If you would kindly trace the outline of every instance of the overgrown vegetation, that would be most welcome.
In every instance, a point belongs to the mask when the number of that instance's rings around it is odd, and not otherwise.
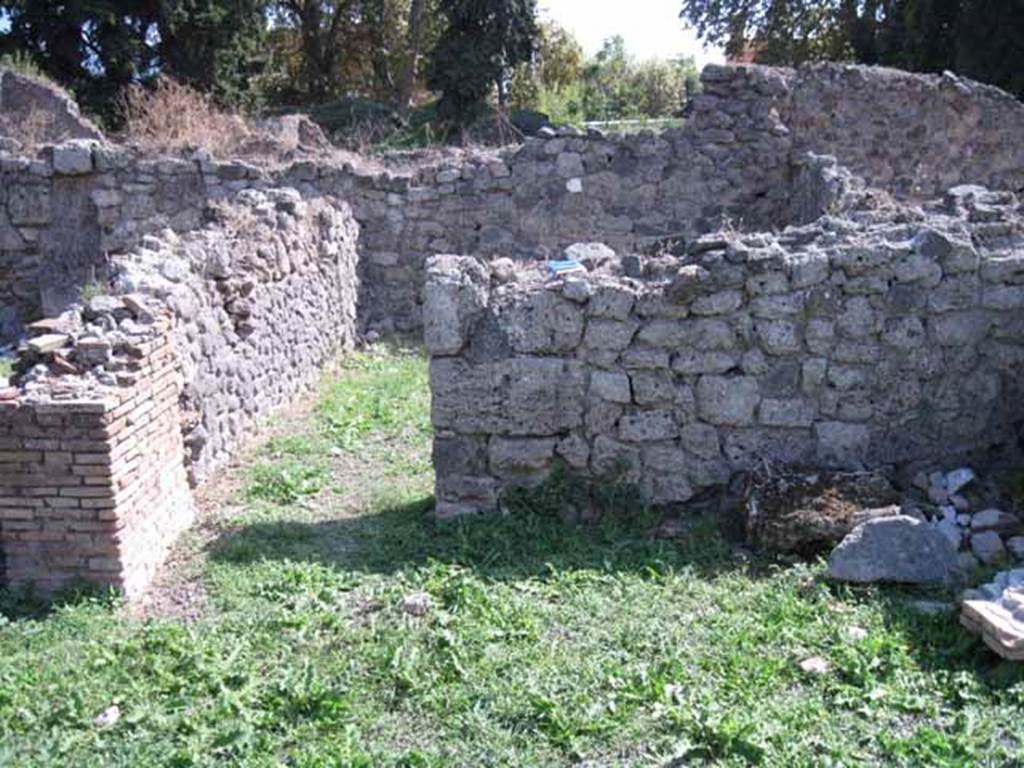
[[[129,86],[121,93],[120,112],[125,134],[129,139],[150,150],[159,151],[177,151],[203,149],[217,156],[244,152],[247,143],[257,139],[257,135],[242,116],[216,106],[209,97],[190,87],[167,77],[158,77],[151,89],[135,84]]]
[[[684,539],[652,539],[625,493],[614,495],[612,507],[624,511],[599,525],[565,521],[559,510],[580,489],[561,481],[518,496],[505,515],[441,522],[432,518],[424,359],[405,349],[355,357],[325,389],[308,419],[291,423],[258,452],[260,462],[324,467],[321,491],[295,504],[288,495],[245,501],[261,481],[250,475],[230,517],[214,517],[213,542],[191,550],[208,595],[203,614],[193,625],[167,618],[133,619],[112,598],[73,598],[45,615],[9,594],[0,603],[0,763],[22,766],[454,766],[877,765],[920,766],[1015,765],[1024,758],[1020,724],[1024,709],[1024,671],[994,658],[949,615],[925,615],[911,608],[920,591],[832,586],[821,580],[821,565],[789,565],[747,556],[720,537],[712,521],[694,518]],[[797,663],[813,654],[828,661],[826,674],[805,673]],[[121,715],[111,726],[96,725],[93,719],[116,704]],[[426,613],[403,609],[413,594]]]

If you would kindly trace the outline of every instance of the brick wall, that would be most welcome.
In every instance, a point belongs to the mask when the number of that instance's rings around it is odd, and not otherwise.
[[[180,374],[172,347],[165,333],[137,347],[138,358],[119,377],[120,386],[93,390],[90,396],[66,400],[34,401],[25,397],[0,404],[0,581],[49,593],[80,581],[118,588],[131,598],[141,594],[176,536],[193,521],[193,507],[185,471],[179,412]]]

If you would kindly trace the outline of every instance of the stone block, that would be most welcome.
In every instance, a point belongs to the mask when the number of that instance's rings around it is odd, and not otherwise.
[[[647,442],[672,439],[679,435],[672,410],[648,410],[622,416],[619,422],[619,439],[626,442]]]
[[[615,373],[604,371],[594,371],[590,378],[590,394],[605,400],[618,403],[630,403],[632,399],[629,377],[623,373]]]
[[[814,424],[814,436],[816,443],[816,460],[826,467],[849,468],[858,468],[863,466],[868,456],[871,436],[869,427],[863,424],[832,421],[824,421]]]
[[[535,474],[549,468],[557,440],[553,438],[506,438],[494,435],[489,442],[489,462],[491,470],[497,477],[504,477]]]
[[[696,395],[697,412],[701,419],[711,424],[725,426],[746,426],[753,423],[755,411],[760,401],[760,389],[757,379],[752,377],[733,377],[706,375],[701,377],[697,384]]]

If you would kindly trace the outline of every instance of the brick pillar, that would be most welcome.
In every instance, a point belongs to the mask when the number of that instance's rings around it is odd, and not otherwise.
[[[4,557],[0,578],[13,586],[31,586],[44,594],[79,581],[116,587],[132,599],[142,593],[176,537],[193,520],[193,506],[185,470],[179,406],[180,376],[172,346],[165,335],[139,346],[137,359],[126,374],[118,377],[122,386],[100,387],[77,399],[41,401],[22,399],[0,403],[0,548]]]

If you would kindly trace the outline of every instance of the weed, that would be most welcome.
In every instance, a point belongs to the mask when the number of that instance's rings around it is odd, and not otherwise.
[[[94,298],[107,295],[109,292],[109,288],[105,283],[95,280],[90,280],[82,285],[79,289],[79,297],[82,302],[87,304]]]
[[[315,495],[323,489],[329,474],[328,470],[323,466],[305,463],[293,459],[258,465],[251,470],[250,483],[246,490],[246,498],[251,501],[258,500],[284,505],[292,504],[305,497]]]
[[[49,81],[49,79],[31,56],[27,52],[20,50],[16,50],[12,53],[0,56],[0,70],[7,70],[26,77]]]
[[[138,84],[129,86],[120,97],[120,112],[124,120],[126,137],[152,151],[184,151],[203,149],[216,156],[245,153],[247,145],[261,138],[242,116],[219,108],[205,95],[166,76],[160,75],[151,89]]]

